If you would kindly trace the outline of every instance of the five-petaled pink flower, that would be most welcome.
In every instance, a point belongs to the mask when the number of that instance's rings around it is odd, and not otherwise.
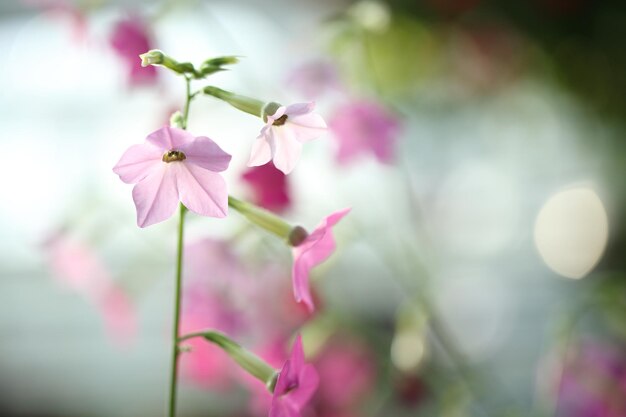
[[[317,372],[313,366],[304,362],[304,355],[301,336],[299,334],[294,344],[290,358],[285,363],[280,371],[274,391],[270,410],[269,417],[300,417],[303,409],[308,403],[318,387],[319,379]]]
[[[213,141],[207,137],[196,137],[184,130],[166,126],[150,134],[143,144],[130,146],[113,169],[123,182],[135,185],[132,192],[137,211],[137,223],[139,227],[145,227],[166,220],[175,212],[179,201],[183,203],[189,210],[203,216],[218,217],[226,217],[228,208],[226,183],[223,178],[217,173],[226,170],[232,157],[225,152]]]
[[[315,309],[309,286],[309,278],[310,270],[330,257],[334,251],[336,246],[333,234],[332,229],[351,209],[347,208],[338,211],[326,217],[302,243],[292,249],[293,257],[293,264],[292,273],[294,293],[296,301],[305,303],[311,313]]]
[[[374,155],[379,162],[386,163],[393,162],[395,147],[400,130],[400,123],[397,118],[378,103],[369,101],[355,101],[347,104],[336,110],[334,117],[329,123],[331,131],[338,144],[337,160],[341,165],[350,162],[360,155],[369,153]]]
[[[263,165],[272,160],[277,168],[286,174],[291,172],[300,158],[303,143],[318,138],[328,128],[322,117],[318,114],[313,112],[316,103],[301,103],[279,107],[273,115],[268,115],[266,124],[262,129],[252,148],[248,166],[256,166]]]

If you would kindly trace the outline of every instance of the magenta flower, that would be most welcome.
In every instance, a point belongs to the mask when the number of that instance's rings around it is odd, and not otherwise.
[[[255,204],[272,211],[276,212],[280,212],[289,207],[291,203],[286,175],[277,169],[271,162],[261,166],[249,168],[241,177],[243,181],[249,184],[252,189],[253,196],[252,200]]]
[[[174,213],[180,200],[191,211],[203,216],[218,217],[226,217],[228,208],[226,183],[218,173],[227,169],[232,157],[222,150],[217,144],[207,137],[195,137],[187,131],[166,126],[150,134],[143,144],[130,146],[113,169],[123,182],[135,185],[132,192],[137,211],[137,223],[139,227],[145,227],[166,220]]]
[[[318,387],[319,379],[318,375],[315,369],[312,365],[304,363],[304,355],[301,337],[299,334],[294,344],[290,358],[285,363],[280,371],[274,391],[270,410],[269,417],[300,417],[303,409],[308,403]]]
[[[149,84],[155,82],[157,76],[156,67],[152,66],[142,67],[139,55],[151,49],[151,42],[149,32],[147,27],[143,20],[136,16],[119,21],[114,28],[110,40],[110,44],[117,54],[122,60],[127,68],[129,83],[133,85]]]
[[[311,269],[328,259],[334,251],[336,246],[333,234],[332,229],[351,209],[347,208],[338,211],[326,217],[302,243],[292,249],[293,257],[293,262],[292,275],[295,299],[299,302],[304,302],[311,313],[314,309],[314,306],[309,287],[309,275]]]
[[[400,129],[399,120],[376,102],[362,101],[345,104],[337,110],[333,119],[330,123],[330,127],[338,144],[337,161],[342,164],[348,163],[361,154],[372,153],[380,162],[389,163],[393,161],[395,145]]]
[[[303,143],[318,138],[327,128],[326,123],[320,115],[313,112],[316,103],[310,103],[300,103],[279,107],[273,115],[268,115],[266,124],[262,129],[252,148],[248,166],[261,166],[273,159],[275,167],[286,174],[291,172],[300,158]]]

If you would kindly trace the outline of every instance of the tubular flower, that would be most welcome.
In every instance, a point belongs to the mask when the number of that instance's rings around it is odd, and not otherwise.
[[[293,264],[292,273],[294,293],[297,302],[304,302],[310,311],[314,310],[313,300],[310,292],[309,281],[310,270],[330,257],[334,251],[336,246],[332,229],[351,209],[347,208],[338,211],[326,217],[304,241],[292,249],[293,257]]]
[[[308,403],[317,389],[319,382],[319,377],[315,369],[312,365],[304,363],[304,355],[301,336],[299,334],[293,346],[291,356],[284,364],[279,374],[273,394],[269,417],[301,417],[301,412]]]
[[[214,217],[223,217],[227,216],[228,198],[225,180],[217,173],[226,170],[232,157],[225,152],[211,139],[202,136],[196,137],[184,130],[165,126],[147,136],[145,143],[130,146],[113,169],[123,182],[135,185],[132,193],[137,212],[137,223],[139,227],[144,227],[167,220],[175,211],[180,200],[189,210],[200,215]]]
[[[281,106],[271,115],[267,115],[267,121],[253,145],[248,166],[258,166],[263,165],[272,160],[277,168],[286,174],[290,173],[294,168],[300,157],[303,143],[317,138],[327,130],[327,125],[321,116],[314,112],[315,102],[294,104],[287,106]]]

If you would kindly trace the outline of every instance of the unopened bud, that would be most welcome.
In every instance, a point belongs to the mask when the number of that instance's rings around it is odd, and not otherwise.
[[[162,51],[158,50],[151,50],[138,56],[141,58],[141,66],[146,67],[150,65],[162,65],[165,59],[165,56]]]
[[[179,128],[183,128],[184,124],[184,121],[183,116],[180,111],[176,111],[171,115],[170,120],[170,126],[172,127]]]

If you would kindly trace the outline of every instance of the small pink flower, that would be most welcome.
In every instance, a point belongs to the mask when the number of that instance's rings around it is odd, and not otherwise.
[[[328,259],[334,251],[336,246],[333,234],[332,229],[351,209],[347,208],[338,211],[326,217],[302,243],[292,249],[293,257],[293,264],[292,273],[294,293],[297,302],[304,302],[310,311],[314,311],[314,306],[309,287],[309,275],[311,269]]]
[[[191,211],[203,216],[218,217],[226,217],[228,208],[226,182],[216,173],[226,170],[232,157],[222,150],[217,144],[207,137],[196,137],[184,130],[166,126],[148,135],[144,144],[130,146],[113,169],[123,182],[135,185],[133,189],[133,197],[137,210],[137,223],[139,227],[145,227],[166,220],[174,213],[180,200]]]
[[[271,162],[264,165],[250,168],[241,176],[242,180],[250,185],[254,196],[252,200],[254,203],[271,211],[280,212],[289,207],[291,203],[286,175],[277,169]]]
[[[151,49],[151,41],[148,29],[146,25],[141,18],[135,16],[119,21],[115,26],[110,39],[110,43],[112,47],[123,61],[128,70],[128,78],[131,85],[149,84],[155,82],[157,77],[156,67],[152,66],[142,67],[139,55]]]
[[[252,148],[248,166],[258,166],[263,165],[272,160],[277,168],[286,174],[291,172],[300,158],[303,143],[318,138],[327,128],[326,123],[320,115],[313,112],[316,103],[301,103],[279,107],[273,115],[268,115],[266,124],[262,129]]]
[[[312,365],[304,363],[304,355],[301,337],[299,334],[292,349],[291,357],[285,363],[280,371],[274,391],[270,410],[269,417],[301,417],[301,412],[308,403],[317,389],[319,381],[318,375],[315,369]]]
[[[393,161],[395,145],[400,129],[400,124],[397,118],[376,102],[358,101],[344,105],[337,110],[333,119],[330,123],[330,128],[339,145],[337,159],[339,163],[344,164],[354,160],[359,154],[372,153],[380,162],[389,163]]]

